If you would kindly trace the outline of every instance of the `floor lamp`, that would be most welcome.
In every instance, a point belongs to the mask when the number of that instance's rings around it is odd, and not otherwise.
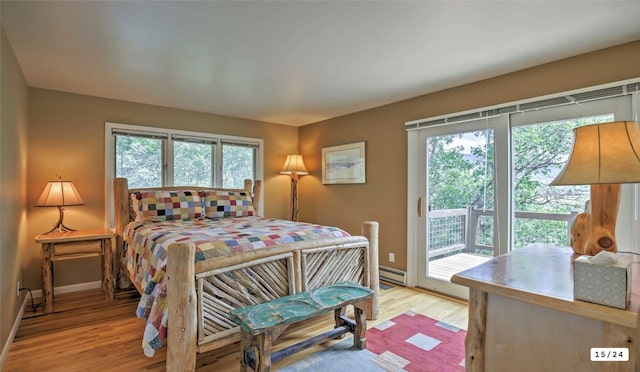
[[[574,129],[574,140],[571,154],[564,168],[551,185],[590,185],[590,200],[587,204],[585,211],[577,216],[571,228],[571,246],[577,254],[594,255],[602,251],[617,252],[617,243],[615,237],[615,227],[618,213],[621,191],[621,183],[640,183],[640,124],[629,121],[619,121],[585,126]]]
[[[290,175],[291,179],[290,209],[290,218],[293,222],[298,220],[298,199],[297,190],[298,176],[303,175],[307,175],[309,174],[304,164],[303,159],[301,155],[288,155],[281,173]]]

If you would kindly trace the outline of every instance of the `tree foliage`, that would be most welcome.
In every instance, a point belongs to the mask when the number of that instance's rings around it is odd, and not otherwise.
[[[117,135],[115,143],[116,152],[116,177],[124,177],[128,179],[129,187],[132,188],[155,187],[163,185],[163,144],[164,140],[160,139],[132,136],[127,136]]]
[[[566,163],[571,149],[573,138],[572,128],[580,126],[613,120],[610,115],[515,127],[512,131],[512,199],[514,211],[553,213],[581,212],[589,195],[589,186],[548,186]],[[428,205],[430,210],[440,210],[472,207],[478,209],[494,210],[494,185],[495,173],[494,144],[493,131],[489,129],[450,135],[429,137],[427,145]],[[519,247],[536,242],[567,245],[567,223],[560,221],[515,218],[514,225],[515,246]],[[476,242],[493,246],[493,218],[480,218]],[[430,244],[437,244],[438,236],[430,236]],[[438,224],[436,220],[429,224]]]
[[[201,141],[173,140],[173,185],[180,186],[215,186],[214,174],[221,178],[220,183],[224,188],[244,188],[244,179],[254,179],[255,175],[256,153],[256,148],[242,144],[222,143],[222,157],[217,162],[215,158],[217,144]],[[163,150],[165,146],[165,139],[128,135],[115,135],[116,177],[127,177],[130,188],[158,187],[164,185],[164,167],[165,155]],[[219,164],[220,173],[214,171],[215,164]]]
[[[178,141],[174,141],[174,185],[178,186],[183,185],[213,186],[213,163],[214,145],[209,143]]]
[[[256,148],[247,146],[223,143],[222,179],[222,186],[225,188],[244,188],[244,179],[254,179]]]

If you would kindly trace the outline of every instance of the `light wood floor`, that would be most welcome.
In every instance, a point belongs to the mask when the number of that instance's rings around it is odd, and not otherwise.
[[[141,341],[145,320],[136,318],[135,310],[139,296],[136,291],[116,291],[117,300],[108,304],[99,289],[60,295],[55,298],[55,312],[44,315],[40,306],[34,315],[28,305],[4,367],[5,371],[164,371],[166,348],[159,349],[153,358],[147,358],[142,354]],[[467,328],[468,310],[466,303],[420,290],[399,287],[381,290],[381,318],[367,322],[369,327],[389,319],[408,310],[412,310],[465,329]],[[197,371],[239,371],[239,344],[234,344],[222,349],[197,355]],[[332,314],[291,326],[277,341],[276,349],[331,329],[333,324]],[[335,342],[331,341],[298,353],[273,365],[276,370],[290,364]]]

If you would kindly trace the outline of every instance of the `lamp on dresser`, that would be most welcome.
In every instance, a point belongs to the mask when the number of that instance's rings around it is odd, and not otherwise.
[[[307,175],[309,174],[304,164],[303,159],[301,155],[288,155],[286,159],[282,171],[279,173],[290,175],[291,179],[290,209],[290,219],[293,221],[297,221],[298,217],[298,203],[297,190],[298,176],[303,175]]]
[[[36,203],[36,207],[58,207],[59,213],[59,219],[52,229],[45,233],[46,234],[56,231],[61,235],[63,232],[76,231],[68,227],[63,224],[64,212],[64,207],[69,206],[84,205],[84,202],[78,192],[72,181],[63,181],[60,176],[59,179],[54,181],[49,181],[46,186],[40,197]]]
[[[560,173],[550,185],[590,185],[590,200],[587,204],[585,211],[577,216],[571,228],[571,245],[575,253],[594,256],[601,251],[617,252],[617,243],[615,237],[615,229],[621,193],[621,183],[640,183],[640,124],[630,121],[618,121],[591,125],[575,128],[573,146],[569,159]]]

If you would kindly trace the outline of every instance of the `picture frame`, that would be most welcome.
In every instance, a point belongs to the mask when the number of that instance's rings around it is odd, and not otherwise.
[[[348,144],[322,148],[322,184],[361,184],[366,182],[366,154],[365,141]]]

